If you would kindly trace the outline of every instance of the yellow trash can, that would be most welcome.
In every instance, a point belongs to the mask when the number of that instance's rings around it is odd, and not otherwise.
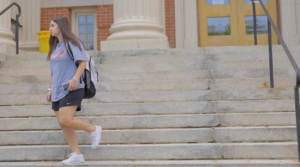
[[[51,31],[47,30],[43,31],[40,31],[36,34],[38,34],[39,44],[39,52],[42,53],[48,53],[49,51],[49,40],[51,33]]]

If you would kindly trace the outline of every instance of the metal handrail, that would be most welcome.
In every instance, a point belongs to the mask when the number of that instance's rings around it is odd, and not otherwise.
[[[300,77],[300,72],[299,68],[296,63],[290,52],[278,30],[273,21],[270,15],[262,1],[263,0],[255,0],[258,1],[260,3],[264,11],[267,16],[268,20],[268,26],[269,46],[269,50],[270,60],[269,58],[270,66],[270,76],[271,84],[273,81],[273,70],[272,55],[272,51],[271,32],[271,26],[272,26],[288,57],[295,71],[296,75],[296,84],[294,88],[295,101],[296,121],[297,131],[298,151],[298,159],[300,163],[300,120],[299,101],[299,97]],[[253,5],[254,3],[254,1],[252,0],[251,0]],[[256,29],[256,26],[253,28]]]
[[[0,15],[2,15],[4,13],[10,8],[14,5],[16,5],[18,8],[19,13],[16,15],[16,32],[15,36],[16,42],[16,54],[20,53],[19,52],[19,30],[18,32],[19,24],[19,18],[21,14],[21,9],[19,5],[16,3],[14,2],[6,8],[2,11],[1,10]]]

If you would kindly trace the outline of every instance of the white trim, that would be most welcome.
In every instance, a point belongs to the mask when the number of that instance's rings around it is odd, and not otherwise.
[[[75,7],[92,6],[107,5],[111,5],[113,4],[113,0],[50,0],[41,0],[41,8],[45,8],[62,7]]]
[[[296,20],[296,4],[295,0],[282,0],[280,1],[281,17],[281,26],[282,36],[286,43],[289,44],[298,44],[299,41],[298,40]]]
[[[184,45],[184,48],[197,48],[198,46],[198,34],[197,27],[198,29],[197,22],[197,1],[195,0],[185,0],[184,3],[184,19],[185,25],[184,23],[185,29],[184,27],[185,33],[185,37],[183,45]]]
[[[165,16],[166,18],[165,11],[165,0],[161,0],[162,5],[161,6],[161,23],[164,28],[163,34],[166,34],[166,27]]]
[[[195,0],[175,0],[175,22],[176,42],[176,48],[194,48],[198,47],[198,34],[197,27],[198,29],[197,22],[197,1]]]
[[[175,0],[175,26],[176,42],[176,48],[183,48],[184,32],[184,14],[183,10],[184,6],[183,0]]]
[[[296,5],[295,3],[296,18],[296,25],[298,40],[298,44],[300,41],[300,2],[299,1],[295,1]]]
[[[86,8],[72,8],[72,31],[77,37],[79,36],[78,31],[77,24],[78,26],[78,19],[77,19],[79,15],[94,15],[94,51],[98,50],[97,49],[97,15],[96,13],[97,7],[90,7]]]

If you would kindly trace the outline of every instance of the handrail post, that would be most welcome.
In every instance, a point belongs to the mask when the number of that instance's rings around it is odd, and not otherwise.
[[[19,32],[18,34],[19,30],[19,26],[18,15],[16,17],[16,33],[15,37],[16,41],[16,54],[19,54]]]
[[[294,92],[295,90],[295,102],[296,118],[297,133],[298,149],[298,159],[300,163],[300,143],[299,145],[300,141],[300,116],[299,111],[300,113],[299,108],[299,89],[295,87]]]
[[[272,49],[272,40],[271,29],[271,25],[269,19],[268,21],[268,35],[269,51],[269,60],[270,76],[270,87],[273,88],[274,88],[274,84],[273,69],[273,64]]]
[[[254,44],[257,45],[257,36],[256,21],[256,9],[254,0],[251,0],[253,8],[253,19],[254,33]]]

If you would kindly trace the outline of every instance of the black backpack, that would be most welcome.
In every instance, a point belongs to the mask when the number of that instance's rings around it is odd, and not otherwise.
[[[84,91],[84,99],[89,99],[94,97],[96,93],[96,87],[98,80],[98,73],[94,65],[94,61],[93,60],[89,55],[87,52],[85,52],[87,61],[85,70],[84,71],[85,77],[80,76],[80,83],[84,82],[85,86]],[[74,60],[73,53],[69,44],[69,42],[67,42],[66,47],[66,49],[68,53],[72,60]],[[78,67],[79,64],[76,63],[77,67]]]

